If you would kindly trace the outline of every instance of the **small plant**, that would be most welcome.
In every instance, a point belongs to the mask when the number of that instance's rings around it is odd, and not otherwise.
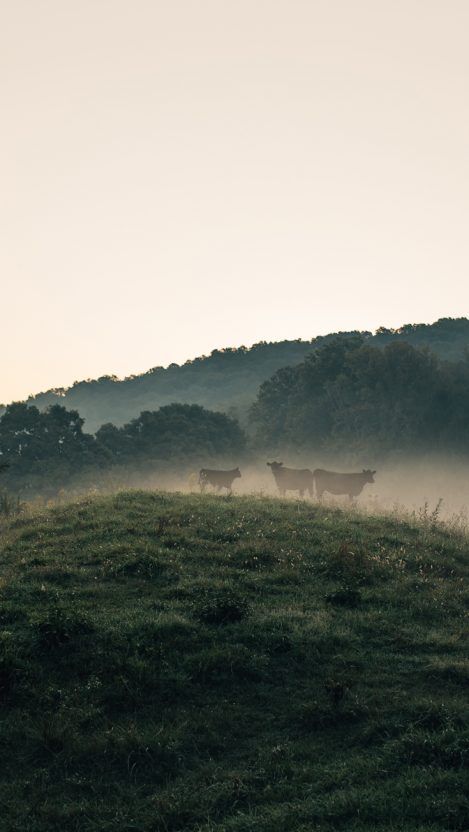
[[[348,585],[351,583],[369,583],[375,578],[380,566],[379,561],[366,551],[351,544],[346,543],[342,543],[336,551],[330,554],[324,562],[324,566],[326,574],[331,577],[343,581]]]
[[[232,590],[228,588],[226,589],[219,589],[206,592],[200,603],[196,604],[194,608],[195,617],[200,621],[207,624],[223,625],[238,622],[245,618],[249,612],[249,606],[246,600],[241,596]]]
[[[90,622],[85,618],[76,614],[72,611],[68,611],[57,604],[50,609],[45,617],[37,623],[36,627],[37,633],[37,639],[40,646],[47,649],[55,649],[62,648],[77,640],[81,636],[90,634],[95,631]]]
[[[425,501],[424,505],[418,510],[418,521],[422,524],[434,528],[439,523],[443,501],[443,498],[440,497],[436,504],[434,509],[431,512],[429,502]]]

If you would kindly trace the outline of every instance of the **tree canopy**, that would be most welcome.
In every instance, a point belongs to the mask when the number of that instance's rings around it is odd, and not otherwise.
[[[83,421],[77,413],[55,404],[42,413],[38,408],[24,404],[10,404],[0,420],[0,465],[8,465],[3,480],[7,486],[22,490],[24,494],[42,492],[53,494],[84,472],[109,470],[114,466],[124,465],[129,469],[156,467],[164,463],[174,466],[222,458],[236,461],[245,448],[245,436],[237,422],[224,414],[209,411],[197,405],[172,404],[154,412],[147,411],[121,428],[108,424],[102,426],[95,437],[83,432]]]
[[[404,342],[391,342],[381,350],[361,337],[331,341],[309,356],[299,366],[282,369],[261,386],[258,397],[251,410],[251,422],[256,432],[257,442],[266,447],[321,447],[330,451],[369,452],[380,455],[408,451],[427,451],[431,449],[469,451],[469,361],[443,362],[427,349],[417,349]]]

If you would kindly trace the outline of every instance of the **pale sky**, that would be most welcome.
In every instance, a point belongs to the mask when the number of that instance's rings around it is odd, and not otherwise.
[[[371,328],[469,315],[469,0],[0,0],[0,254],[2,358],[0,402],[112,372],[120,376],[208,353],[212,348],[316,335],[342,329]]]

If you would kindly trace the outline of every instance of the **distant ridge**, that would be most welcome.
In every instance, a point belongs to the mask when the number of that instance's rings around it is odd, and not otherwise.
[[[50,390],[30,397],[27,402],[43,409],[56,402],[77,410],[85,420],[85,429],[93,433],[101,425],[108,422],[120,426],[145,410],[154,410],[163,405],[175,402],[200,404],[207,408],[224,411],[243,419],[261,384],[281,367],[301,363],[307,354],[333,339],[360,335],[377,346],[383,346],[393,341],[405,341],[417,347],[428,347],[442,359],[452,361],[462,360],[469,350],[469,318],[441,318],[433,324],[407,324],[397,329],[379,328],[374,334],[367,331],[340,332],[314,338],[309,341],[295,340],[276,342],[260,342],[250,347],[216,349],[208,356],[202,356],[181,365],[171,364],[167,368],[156,367],[143,374],[130,376],[121,380],[114,376],[76,382],[71,387]]]

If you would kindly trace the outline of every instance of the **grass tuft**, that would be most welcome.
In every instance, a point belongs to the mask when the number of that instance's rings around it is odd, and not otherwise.
[[[35,624],[36,636],[36,642],[39,648],[51,650],[75,646],[83,636],[88,636],[94,632],[94,628],[90,621],[85,617],[61,606],[55,604],[48,609],[46,615]]]
[[[202,598],[194,601],[193,611],[194,615],[200,622],[213,625],[224,625],[239,622],[249,614],[250,607],[246,599],[237,592],[230,588],[222,588],[218,589],[207,589],[204,593]]]

